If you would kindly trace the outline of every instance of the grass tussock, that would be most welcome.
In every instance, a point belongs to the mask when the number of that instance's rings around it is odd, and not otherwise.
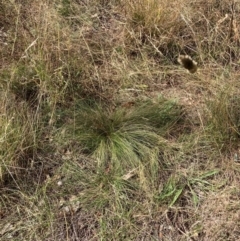
[[[112,169],[118,169],[121,167],[133,167],[139,162],[150,159],[151,157],[161,145],[166,149],[166,141],[165,137],[171,128],[174,128],[174,124],[181,118],[182,113],[181,108],[177,106],[174,102],[168,101],[163,99],[156,103],[147,102],[135,107],[131,109],[127,109],[123,107],[117,109],[113,111],[108,110],[103,107],[97,106],[92,108],[89,106],[78,106],[76,110],[76,116],[74,122],[75,129],[74,134],[75,139],[82,144],[83,149],[85,150],[98,160],[100,167],[103,164],[112,165]]]
[[[149,0],[73,1],[24,0],[24,1],[0,1],[0,188],[0,240],[44,240],[48,241],[65,240],[124,240],[237,240],[239,236],[238,226],[239,222],[239,134],[240,130],[239,89],[239,7],[237,1],[183,1]],[[177,56],[188,56],[193,62],[179,64]],[[190,70],[190,74],[183,67]]]

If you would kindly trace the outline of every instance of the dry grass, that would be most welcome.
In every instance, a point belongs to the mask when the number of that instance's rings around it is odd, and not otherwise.
[[[239,239],[239,150],[240,129],[239,92],[239,35],[240,9],[237,1],[182,1],[130,0],[93,1],[65,0],[58,1],[40,0],[33,1],[24,0],[20,1],[5,1],[0,3],[0,145],[0,240],[44,240],[48,241],[63,240],[206,240],[213,241],[218,240],[231,241]],[[198,64],[198,71],[192,75],[177,63],[178,55],[190,55]]]

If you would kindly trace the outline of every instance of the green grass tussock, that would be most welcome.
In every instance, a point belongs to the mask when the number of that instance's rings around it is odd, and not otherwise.
[[[147,102],[133,108],[129,109],[121,107],[111,111],[106,108],[99,106],[92,107],[88,106],[78,106],[76,112],[74,123],[74,138],[79,142],[83,149],[93,156],[98,162],[99,166],[104,166],[109,165],[114,169],[119,169],[129,167],[135,168],[134,167],[145,160],[146,162],[159,148],[159,152],[167,146],[167,141],[165,137],[170,128],[174,128],[174,125],[182,118],[182,112],[181,108],[171,101],[160,99],[157,103]]]

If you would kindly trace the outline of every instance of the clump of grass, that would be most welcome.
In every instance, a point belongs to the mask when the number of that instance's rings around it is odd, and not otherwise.
[[[140,163],[148,160],[154,155],[156,155],[156,151],[164,147],[167,142],[165,136],[169,129],[182,117],[182,109],[174,102],[162,99],[156,103],[148,102],[139,105],[131,109],[119,108],[113,111],[104,108],[98,105],[92,107],[88,106],[79,106],[76,112],[74,127],[75,125],[74,137],[82,146],[85,151],[93,156],[98,162],[98,166],[111,166],[111,168],[118,169],[129,167],[136,167],[140,161]]]

